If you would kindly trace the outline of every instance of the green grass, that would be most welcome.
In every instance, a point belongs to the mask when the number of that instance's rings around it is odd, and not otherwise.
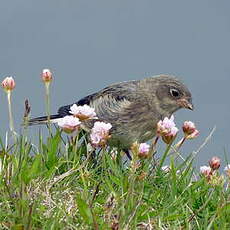
[[[66,134],[57,132],[45,140],[39,135],[39,142],[37,146],[33,145],[25,135],[18,136],[16,141],[12,138],[12,143],[6,147],[1,139],[0,166],[0,229],[128,229],[230,229],[230,193],[226,186],[230,179],[218,172],[213,180],[209,181],[194,171],[192,157],[188,157],[185,162],[179,163],[174,159],[175,154],[169,155],[171,170],[167,173],[160,169],[164,162],[164,158],[168,153],[163,154],[162,159],[151,158],[143,159],[134,158],[131,162],[124,162],[121,152],[116,155],[107,149],[101,149],[95,154],[88,148],[85,136],[80,134],[78,138],[71,141],[65,140]]]

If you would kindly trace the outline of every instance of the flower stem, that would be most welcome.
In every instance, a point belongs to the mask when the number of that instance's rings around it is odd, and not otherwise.
[[[166,149],[161,160],[159,164],[159,169],[161,169],[164,163],[164,162],[170,151],[172,143],[172,140],[171,143],[168,144]]]
[[[17,139],[16,135],[17,135],[14,129],[14,124],[12,112],[11,101],[11,90],[8,90],[7,93],[8,106],[9,118],[9,124],[10,130],[12,133],[16,144]]]
[[[48,123],[50,120],[50,98],[49,87],[49,83],[45,83],[46,93],[46,111],[48,119]]]
[[[8,105],[9,117],[9,121],[10,131],[14,133],[14,125],[12,113],[11,102],[11,92],[10,89],[7,93]]]
[[[46,108],[47,118],[48,124],[47,122],[49,131],[51,134],[50,121],[50,93],[49,88],[50,84],[51,83],[47,82],[45,84],[46,96],[45,94]]]
[[[183,137],[175,146],[178,151],[181,146],[182,146],[186,139],[186,137]]]

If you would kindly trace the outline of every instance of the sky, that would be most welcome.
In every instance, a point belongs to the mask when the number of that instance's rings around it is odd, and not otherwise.
[[[189,153],[197,149],[215,126],[216,129],[211,139],[197,156],[197,161],[200,165],[206,163],[213,155],[220,156],[224,162],[226,154],[230,160],[229,138],[230,122],[229,92],[230,82],[230,13],[229,15],[230,1],[198,0],[189,1],[179,0],[165,0],[159,1],[151,0],[40,0],[10,0],[1,2],[0,11],[0,76],[2,80],[7,76],[13,76],[16,82],[12,103],[16,129],[19,132],[24,110],[24,100],[28,98],[32,108],[31,117],[38,116],[45,114],[44,93],[44,86],[41,81],[40,74],[44,67],[53,70],[54,80],[51,87],[51,110],[54,114],[60,106],[72,103],[87,95],[95,92],[112,83],[143,78],[163,73],[178,76],[188,87],[192,93],[195,111],[181,110],[174,115],[179,128],[185,120],[193,120],[200,131],[200,137],[195,140],[187,141],[181,151],[183,153]],[[1,107],[0,112],[0,133],[3,138],[8,128],[8,119],[6,99],[5,93],[1,89],[0,94]],[[30,129],[32,138],[36,139],[37,126]]]

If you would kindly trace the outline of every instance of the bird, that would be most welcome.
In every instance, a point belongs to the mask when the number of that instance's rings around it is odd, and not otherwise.
[[[109,146],[116,147],[127,152],[135,142],[141,143],[146,142],[153,138],[156,134],[157,126],[158,121],[163,119],[165,117],[170,117],[173,113],[182,108],[193,110],[192,96],[186,85],[174,75],[161,74],[149,77],[139,80],[133,80],[112,84],[97,92],[86,96],[74,103],[60,107],[56,115],[50,115],[50,122],[54,122],[68,115],[72,115],[70,112],[70,107],[74,104],[81,106],[86,104],[95,109],[98,120],[109,123],[113,126],[110,131],[111,137],[108,141]],[[40,124],[48,122],[48,115],[31,119],[28,121],[28,125]],[[84,126],[88,132],[93,126],[94,120],[84,122]]]

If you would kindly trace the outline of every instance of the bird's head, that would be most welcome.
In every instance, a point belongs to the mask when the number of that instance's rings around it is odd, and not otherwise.
[[[176,78],[172,76],[166,75],[160,75],[156,77],[152,77],[151,81],[154,86],[155,96],[155,102],[159,108],[162,112],[162,114],[167,114],[169,115],[181,108],[185,108],[188,109],[193,110],[194,107],[192,103],[192,97],[190,92],[186,86],[179,80]]]

